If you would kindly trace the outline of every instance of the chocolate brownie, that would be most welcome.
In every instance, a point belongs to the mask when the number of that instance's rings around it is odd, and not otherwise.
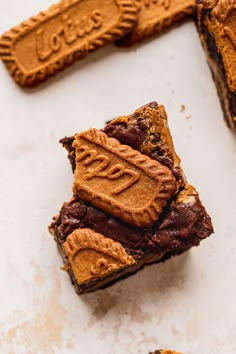
[[[200,200],[196,189],[186,182],[180,164],[180,160],[175,152],[167,121],[167,117],[163,106],[153,102],[135,111],[133,115],[120,117],[108,123],[102,132],[92,129],[70,138],[63,138],[62,143],[67,148],[74,173],[74,196],[69,202],[65,203],[49,228],[56,241],[76,290],[79,294],[100,288],[134,272],[148,264],[162,261],[173,255],[181,253],[196,245],[213,232],[211,220]]]
[[[168,350],[157,350],[154,352],[148,354],[182,354],[180,353],[175,352],[177,351]]]
[[[198,0],[197,11],[198,15],[197,20],[198,31],[208,60],[217,89],[223,109],[226,122],[230,128],[235,129],[236,127],[236,43],[236,8],[235,1],[229,0],[210,0],[206,1],[202,0]]]

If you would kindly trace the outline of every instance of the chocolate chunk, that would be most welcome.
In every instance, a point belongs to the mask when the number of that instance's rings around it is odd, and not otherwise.
[[[155,103],[151,103],[135,111],[133,115],[120,117],[108,123],[102,132],[92,129],[70,138],[60,140],[69,152],[74,173],[74,196],[69,202],[64,204],[59,214],[49,228],[57,243],[75,288],[78,293],[88,292],[107,285],[136,271],[145,265],[162,261],[170,257],[181,253],[198,244],[213,232],[211,220],[202,204],[194,187],[186,183],[180,164],[180,160],[175,152],[167,123],[167,119],[164,107]],[[162,163],[160,157],[165,158]],[[159,199],[157,203],[151,204]]]
[[[233,129],[236,129],[236,56],[236,29],[235,25],[236,21],[236,17],[235,2],[231,0],[221,0],[217,1],[213,0],[206,1],[202,0],[198,0],[197,10],[198,14],[197,24],[200,37],[207,56],[208,62],[213,76],[224,113],[225,120],[228,126]]]

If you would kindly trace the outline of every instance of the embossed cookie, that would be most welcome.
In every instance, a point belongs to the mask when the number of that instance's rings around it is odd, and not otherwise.
[[[139,8],[138,22],[136,26],[132,32],[117,42],[118,45],[123,46],[129,46],[134,44],[156,33],[159,33],[165,29],[169,27],[175,23],[179,22],[188,16],[194,14],[196,9],[196,0],[136,0]]]
[[[91,129],[76,136],[73,145],[76,151],[76,168],[74,176],[74,185],[73,189],[74,193],[83,199],[90,202],[95,206],[133,225],[142,227],[151,225],[157,220],[168,201],[177,191],[177,183],[170,169],[164,166],[160,163],[133,149],[129,146],[120,144],[118,140],[113,138],[109,138],[105,133],[95,129]]]
[[[68,258],[69,264],[72,270],[78,286],[82,286],[92,282],[97,281],[107,276],[116,274],[123,271],[128,267],[134,265],[136,262],[132,256],[129,256],[121,244],[98,233],[90,229],[85,228],[83,229],[78,229],[72,232],[67,238],[63,246],[65,254]]]
[[[78,294],[92,291],[112,283],[135,272],[147,264],[163,261],[173,255],[177,255],[197,245],[213,232],[211,220],[201,202],[197,191],[186,182],[180,164],[180,160],[175,151],[168,126],[166,113],[163,106],[153,102],[136,110],[133,115],[120,117],[109,122],[102,131],[92,129],[61,141],[68,151],[74,174],[74,197],[68,202],[63,204],[59,214],[54,219],[49,229],[55,240],[65,263],[65,268],[68,272]]]
[[[200,36],[203,46],[207,55],[209,66],[210,66],[220,99],[224,113],[225,119],[229,127],[236,130],[236,0],[198,0],[198,19],[197,23]]]
[[[19,84],[26,87],[35,86],[66,67],[70,65],[76,60],[82,58],[91,52],[121,37],[132,28],[137,18],[137,7],[133,0],[62,0],[58,4],[51,6],[47,11],[42,12],[26,21],[20,25],[3,34],[0,40],[0,56],[14,79]]]

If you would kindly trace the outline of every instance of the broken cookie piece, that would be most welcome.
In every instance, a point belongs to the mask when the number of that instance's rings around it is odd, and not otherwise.
[[[196,10],[196,0],[137,0],[138,7],[139,11],[138,16],[138,20],[137,24],[132,31],[119,40],[118,40],[117,44],[120,46],[129,46],[133,45],[154,34],[159,33],[163,31],[173,25],[194,14]]]
[[[133,115],[120,117],[108,123],[102,132],[92,128],[71,138],[63,138],[62,143],[67,148],[74,173],[74,196],[69,202],[65,203],[49,228],[54,237],[76,290],[79,294],[101,288],[138,270],[147,264],[163,261],[173,255],[179,254],[199,244],[201,240],[209,236],[213,231],[211,220],[201,202],[195,189],[186,182],[180,164],[180,160],[175,152],[167,121],[167,117],[163,106],[153,102],[135,111]]]
[[[199,34],[208,60],[220,99],[224,113],[225,119],[228,126],[233,129],[236,129],[236,2],[233,0],[198,0],[197,11],[198,15],[197,22]]]

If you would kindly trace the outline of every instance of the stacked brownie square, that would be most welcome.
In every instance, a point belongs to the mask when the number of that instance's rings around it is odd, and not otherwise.
[[[71,137],[62,139],[61,142],[67,150],[74,175],[73,196],[71,200],[63,204],[59,214],[55,217],[49,229],[54,237],[76,290],[79,294],[103,287],[140,269],[145,265],[162,261],[196,246],[213,232],[211,220],[202,204],[194,187],[187,183],[180,164],[180,160],[174,149],[171,135],[168,126],[166,113],[163,106],[153,102],[136,110],[133,115],[120,117],[109,122],[102,131],[91,129]]]

